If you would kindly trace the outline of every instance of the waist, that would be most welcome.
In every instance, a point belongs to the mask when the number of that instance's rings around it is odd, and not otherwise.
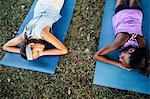
[[[53,21],[51,20],[55,21],[60,19],[61,17],[61,15],[60,14],[56,12],[52,12],[48,10],[42,10],[39,12],[34,14],[33,19],[32,17],[32,21],[35,21],[41,19],[48,21]]]
[[[116,36],[117,33],[123,32],[127,32],[129,34],[135,33],[136,34],[143,36],[141,26],[139,25],[135,25],[131,24],[133,25],[127,25],[124,24],[120,25],[114,28],[114,32]]]
[[[122,10],[117,13],[113,16],[113,19],[119,19],[126,18],[124,19],[129,18],[133,19],[131,18],[136,19],[140,19],[140,21],[143,17],[142,11],[135,9],[126,9]]]
[[[47,15],[47,16],[52,14],[56,15],[57,14],[58,16],[59,12],[55,9],[48,9],[44,8],[46,9],[41,9],[37,11],[34,11],[34,17],[40,16],[42,14],[43,15]]]

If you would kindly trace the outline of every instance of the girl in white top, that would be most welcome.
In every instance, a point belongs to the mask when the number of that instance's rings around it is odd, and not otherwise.
[[[32,20],[26,25],[22,34],[14,38],[9,41],[3,46],[3,50],[10,52],[19,53],[20,53],[23,58],[28,60],[32,60],[36,59],[41,56],[46,55],[60,55],[67,54],[68,51],[66,47],[51,33],[50,33],[53,23],[57,22],[61,17],[60,12],[63,6],[64,2],[64,0],[38,0],[38,1],[34,9],[34,14]],[[56,48],[50,49],[45,49],[45,48],[48,43],[49,43],[55,47]],[[18,45],[23,42],[23,44],[21,48],[15,47]]]

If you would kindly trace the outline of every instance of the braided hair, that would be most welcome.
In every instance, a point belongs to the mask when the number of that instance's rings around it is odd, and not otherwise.
[[[129,66],[134,69],[139,69],[140,73],[144,74],[145,75],[150,76],[150,70],[149,55],[149,51],[145,48],[138,48],[134,51],[136,52],[131,53],[131,54],[129,62]]]
[[[131,56],[129,58],[129,65],[128,63],[129,67],[130,67],[134,69],[138,69],[140,72],[141,73],[145,75],[148,75],[149,77],[150,73],[150,68],[148,60],[149,62],[149,51],[145,48],[135,48],[135,51],[131,53]],[[126,48],[120,51],[127,51],[131,48],[133,48],[131,45]]]

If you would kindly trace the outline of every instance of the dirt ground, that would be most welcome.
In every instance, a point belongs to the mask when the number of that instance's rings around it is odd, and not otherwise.
[[[35,98],[39,97],[44,99],[45,98],[60,98],[64,99],[69,98],[74,98],[103,99],[147,99],[150,97],[147,95],[141,94],[129,91],[125,91],[117,89],[98,86],[92,84],[94,74],[95,66],[95,62],[92,58],[94,53],[97,49],[98,41],[99,37],[99,33],[101,29],[101,24],[103,12],[104,0],[77,0],[77,3],[74,12],[71,24],[68,31],[68,35],[66,37],[65,44],[70,50],[69,54],[61,57],[59,64],[57,67],[56,73],[55,75],[51,75],[28,70],[20,69],[9,67],[0,66],[0,97],[3,98],[5,97],[21,99],[22,98],[31,98],[31,97]],[[30,7],[34,0],[0,0],[0,47],[5,43],[14,36],[26,15]],[[0,48],[0,58],[4,57],[4,51]]]

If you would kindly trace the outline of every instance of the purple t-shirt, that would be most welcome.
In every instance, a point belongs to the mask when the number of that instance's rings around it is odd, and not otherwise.
[[[142,23],[143,15],[141,11],[136,9],[124,9],[126,10],[122,10],[115,14],[112,19],[112,22],[115,35],[120,32],[127,32],[132,35],[133,34],[137,34],[143,36],[141,26],[142,28]],[[122,49],[130,45],[132,45],[134,47],[139,47],[136,40],[134,39],[133,41],[133,36],[131,40],[130,38],[122,47]]]

